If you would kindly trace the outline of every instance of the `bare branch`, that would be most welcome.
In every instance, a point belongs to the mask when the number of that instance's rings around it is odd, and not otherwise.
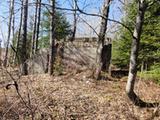
[[[86,24],[94,31],[97,36],[98,36],[98,34],[96,30],[85,20],[81,17],[79,16],[80,19]]]
[[[113,19],[107,18],[104,16],[98,14],[88,13],[87,13],[80,9],[77,3],[78,2],[76,2],[77,10],[81,13],[86,15],[93,16],[101,17],[101,18],[109,20],[109,21],[117,23],[121,25],[127,29],[127,31],[128,29],[131,35],[133,34],[133,33],[131,29],[127,26],[121,22]],[[76,1],[76,0],[75,0],[75,1]]]
[[[131,35],[133,34],[132,30],[127,26],[123,23],[119,21],[108,18],[108,19],[105,17],[99,14],[89,13],[85,12],[81,9],[79,7],[76,1],[76,7],[77,5],[76,9],[65,8],[59,7],[55,7],[55,9],[67,11],[79,11],[80,13],[85,15],[98,17],[109,20],[109,21],[117,23],[121,25],[129,31]],[[50,14],[52,14],[49,9],[48,7],[52,7],[50,5],[45,3],[41,3],[41,5],[42,5],[47,9]]]

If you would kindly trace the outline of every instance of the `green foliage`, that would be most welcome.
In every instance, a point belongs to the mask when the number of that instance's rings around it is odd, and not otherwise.
[[[141,41],[139,51],[139,65],[143,62],[148,65],[148,69],[149,68],[156,63],[160,62],[160,39],[160,17],[158,14],[160,11],[160,5],[159,3],[155,3],[147,9],[145,16],[143,28],[143,31],[141,37]],[[116,41],[113,44],[113,63],[117,65],[119,67],[127,67],[129,62],[129,57],[131,45],[132,36],[128,30],[121,26],[120,31],[117,35],[118,36]],[[126,11],[126,16],[124,16],[122,20],[125,25],[127,25],[133,32],[133,30],[135,26],[135,22],[137,11],[136,2],[132,2],[134,3],[127,4],[129,5],[123,9]]]
[[[156,82],[156,83],[160,85],[160,64],[155,64],[157,65],[153,65],[151,68],[151,70],[147,71],[140,72],[139,71],[138,76],[146,80],[152,80]]]
[[[123,68],[127,67],[129,63],[129,59],[131,44],[131,42],[129,38],[130,38],[129,34],[125,34],[127,35],[123,37],[124,36],[119,37],[122,38],[113,42],[113,51],[112,49],[113,53],[113,61],[112,59],[113,64],[117,65],[117,67]]]
[[[65,16],[62,12],[58,11],[56,11],[55,18],[55,36],[57,40],[59,40],[63,39],[71,33],[71,30],[69,22],[67,21]],[[44,19],[42,21],[41,26],[43,30],[42,33],[43,31],[44,36],[42,37],[41,38],[39,42],[40,49],[41,48],[45,48],[49,47],[49,39],[50,23],[50,16],[48,12],[46,10],[44,13],[43,11]]]

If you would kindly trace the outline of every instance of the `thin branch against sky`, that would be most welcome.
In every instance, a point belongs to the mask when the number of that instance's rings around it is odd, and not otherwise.
[[[89,13],[100,14],[102,5],[104,1],[105,0],[77,0],[78,2],[78,6],[83,10],[88,12],[86,13]],[[119,1],[113,1],[111,5],[110,10],[109,18],[112,19],[119,21],[120,21],[123,13],[120,10],[121,6],[122,8],[122,3]],[[8,7],[8,3],[7,0],[3,0],[2,2],[1,0],[0,15],[0,21],[2,21],[1,24],[3,24],[3,33],[6,33],[7,29],[7,25],[4,22],[6,19],[8,15],[9,11]],[[79,23],[77,27],[77,36],[81,36],[85,35],[89,36],[91,35],[95,36],[92,29],[91,30],[90,26],[87,26],[86,23]],[[100,20],[98,17],[93,19],[93,17],[85,15],[80,15],[88,24],[92,26],[92,28],[96,28],[97,33],[99,29],[100,28],[96,26],[98,26],[100,22]],[[72,9],[71,2],[74,0],[57,0],[58,6],[59,7],[65,8]],[[15,9],[17,10],[15,18],[16,20],[15,26],[18,26],[19,17],[19,13],[18,9],[20,8],[21,4],[20,5],[20,0],[16,0],[15,6],[16,5]],[[73,19],[73,15],[72,17],[71,11],[65,11],[65,14],[67,19],[71,24],[72,26]],[[35,5],[31,3],[33,3],[33,0],[30,0],[30,4],[32,4],[29,8],[31,10],[29,11],[33,11],[33,5]],[[114,23],[113,22],[109,22],[109,29],[112,28]],[[42,0],[42,3],[48,3],[48,0]],[[35,13],[33,12],[29,12],[30,14],[29,16],[32,16],[32,13]],[[0,35],[1,40],[2,39],[2,35]],[[80,13],[78,12],[78,14],[82,14]],[[112,35],[110,36],[113,36],[113,32]],[[42,8],[45,9],[47,8]],[[86,27],[81,27],[84,26]],[[112,33],[107,33],[110,34]],[[92,33],[94,34],[91,34]]]

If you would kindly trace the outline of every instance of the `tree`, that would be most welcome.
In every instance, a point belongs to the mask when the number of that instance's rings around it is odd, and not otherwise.
[[[159,42],[159,37],[158,35],[160,31],[159,26],[160,16],[156,15],[156,12],[160,9],[160,5],[159,2],[154,2],[146,11],[145,17],[143,25],[143,31],[141,37],[141,43],[139,49],[138,63],[138,68],[140,68],[140,64],[145,70],[151,69],[149,68],[156,63],[160,62],[158,59],[160,56],[159,48],[160,48],[159,44],[156,43]],[[114,49],[113,50],[113,64],[117,65],[117,66],[122,68],[126,68],[128,67],[130,51],[131,44],[131,40],[132,36],[129,31],[128,31],[123,27],[121,27],[119,31],[117,39],[113,44]],[[136,5],[137,4],[136,1],[135,1],[125,6],[125,8],[124,9],[126,13],[127,14],[123,17],[122,22],[132,29],[134,29],[135,22],[134,21],[136,18],[136,14],[137,10]]]
[[[147,0],[141,0],[139,1],[138,2],[138,8],[136,20],[135,26],[132,38],[131,52],[130,59],[129,72],[128,79],[126,87],[126,92],[131,101],[136,105],[142,107],[154,107],[154,106],[159,104],[157,103],[147,103],[143,101],[135,94],[134,90],[134,86],[136,78],[137,70],[137,61],[139,49],[140,39],[142,31],[142,28],[144,20],[144,15],[146,11],[148,4],[146,1]]]
[[[34,15],[35,13],[34,18],[33,28],[32,39],[32,56],[35,52],[35,41],[36,33],[37,25],[37,21],[38,7],[38,0],[36,0],[36,1],[35,5],[36,3],[35,7],[35,11]]]
[[[27,75],[28,73],[26,60],[28,59],[27,48],[27,26],[28,12],[28,0],[24,0],[23,3],[23,19],[22,17],[23,21],[22,19],[23,23],[22,27],[23,29],[22,30],[21,45],[22,43],[21,48],[20,57],[20,61],[22,65],[22,75]]]
[[[35,54],[38,50],[38,46],[39,32],[40,27],[41,15],[41,0],[37,1],[39,2],[38,5],[38,12],[37,25],[36,35],[35,44]]]
[[[100,54],[97,55],[99,60],[99,61],[98,65],[99,64],[97,71],[96,69],[96,79],[100,79],[101,75],[101,71],[104,71],[105,72],[109,70],[109,66],[111,57],[111,44],[109,45],[105,45],[105,36],[107,28],[107,25],[109,13],[109,8],[111,0],[105,0],[103,7],[102,14],[103,17],[101,22],[100,31],[98,37],[99,47],[102,46],[102,48]]]
[[[50,13],[51,11],[50,16],[50,49],[49,58],[49,62],[48,71],[51,76],[53,73],[53,67],[55,55],[55,48],[56,50],[55,45],[55,0],[50,0],[51,5],[51,9]]]
[[[19,63],[20,61],[19,62],[20,55],[19,57],[20,49],[20,42],[21,34],[22,26],[22,22],[23,18],[22,20],[23,14],[23,0],[21,1],[21,5],[22,4],[20,12],[20,20],[19,27],[16,40],[15,44],[13,39],[13,45],[15,46],[16,50],[16,52],[14,58],[14,63],[18,62],[16,60],[16,57]]]
[[[74,9],[73,16],[74,17],[73,22],[73,27],[71,36],[70,41],[72,41],[73,42],[75,38],[76,31],[77,25],[77,12],[76,7],[77,9],[76,2],[78,1],[74,0],[73,1],[73,7],[72,8]]]
[[[2,40],[0,38],[0,67],[2,65],[1,60],[2,47],[1,46]]]
[[[33,25],[34,24],[32,36],[32,55],[36,53],[38,50],[38,46],[39,32],[41,17],[41,0],[36,0],[36,5],[35,10],[34,21]]]
[[[159,56],[160,58],[160,44],[156,44],[160,42],[159,36],[160,30],[159,26],[160,24],[160,16],[157,15],[156,12],[159,11],[160,7],[160,2],[155,2],[155,3],[151,5],[153,6],[149,6],[146,12],[144,23],[144,28],[143,33],[141,37],[140,51],[139,60],[142,63],[139,62],[140,65],[146,70],[150,70],[154,65],[159,63],[160,63],[160,61]],[[159,64],[159,68],[160,66],[160,64]]]
[[[57,40],[65,39],[66,37],[67,36],[71,34],[71,30],[69,22],[67,21],[65,15],[60,11],[55,11],[55,36]],[[50,43],[49,40],[49,35],[50,27],[49,27],[50,25],[49,20],[50,22],[49,14],[46,10],[43,14],[44,19],[42,20],[41,25],[42,28],[44,33],[45,33],[45,36],[42,36],[39,41],[39,47],[42,48],[48,48]]]
[[[11,25],[14,12],[14,0],[10,0],[10,13],[9,18],[8,31],[7,43],[6,48],[5,54],[4,65],[6,67],[8,59],[8,54],[9,46],[11,31]]]

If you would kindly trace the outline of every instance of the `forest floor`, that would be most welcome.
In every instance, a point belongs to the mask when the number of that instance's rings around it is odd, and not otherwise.
[[[11,70],[7,70],[1,69],[0,72],[0,120],[28,120],[32,119],[39,120],[149,120],[153,119],[156,120],[160,120],[160,110],[154,118],[151,118],[155,109],[156,108],[140,108],[133,105],[127,97],[125,92],[125,88],[127,80],[127,76],[120,79],[115,78],[97,81],[91,77],[92,72],[88,70],[78,71],[70,71],[62,75],[56,76],[50,76],[47,74],[32,75],[17,77],[16,72]],[[146,81],[138,79],[137,80],[135,88],[136,92],[144,101],[153,102],[160,100],[160,86],[149,80]],[[13,78],[17,81],[19,88],[17,92],[14,85],[10,86],[9,89],[6,89],[6,85],[13,82]]]

